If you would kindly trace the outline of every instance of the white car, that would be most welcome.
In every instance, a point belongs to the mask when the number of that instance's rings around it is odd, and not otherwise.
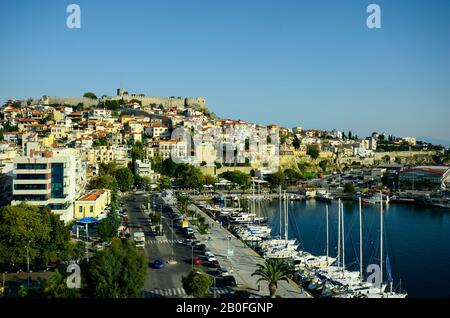
[[[208,251],[206,251],[205,254],[205,256],[210,257],[215,257],[215,256],[212,252]]]
[[[217,261],[217,259],[213,256],[211,257],[207,257],[207,261],[210,262]]]

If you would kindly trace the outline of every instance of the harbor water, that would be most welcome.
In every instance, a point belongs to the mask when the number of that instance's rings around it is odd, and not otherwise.
[[[386,255],[388,256],[392,275],[394,288],[407,292],[409,297],[450,297],[450,289],[448,285],[450,281],[450,211],[445,209],[429,207],[423,207],[412,205],[390,204],[384,207],[384,251],[383,255],[384,281],[386,281]],[[329,255],[335,257],[337,253],[338,222],[337,217],[338,205],[336,200],[330,203],[313,200],[289,202],[289,220],[288,235],[289,239],[296,239],[303,249],[315,255],[326,255],[326,204],[329,208]],[[364,205],[362,210],[363,256],[364,277],[368,276],[366,269],[369,264],[380,264],[380,204]],[[350,201],[344,203],[345,255],[345,262],[347,269],[359,271],[359,210],[357,202]],[[268,216],[273,236],[278,236],[280,232],[280,224],[279,201],[263,202],[260,208],[255,209],[263,216]],[[284,237],[284,216],[281,215],[282,236]]]

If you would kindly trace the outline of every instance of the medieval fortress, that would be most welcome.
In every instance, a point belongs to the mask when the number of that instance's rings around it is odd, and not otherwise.
[[[81,103],[86,107],[95,107],[101,102],[119,100],[123,100],[124,104],[133,100],[141,101],[142,106],[157,105],[161,105],[164,107],[175,107],[179,108],[190,107],[198,109],[207,109],[206,101],[204,97],[189,97],[185,98],[179,97],[161,97],[147,96],[143,94],[130,94],[122,88],[118,88],[116,96],[103,96],[97,99],[93,99],[84,97],[55,97],[45,96],[41,99],[32,99],[31,104],[37,104],[39,103],[47,105],[51,105],[55,104],[75,106]]]

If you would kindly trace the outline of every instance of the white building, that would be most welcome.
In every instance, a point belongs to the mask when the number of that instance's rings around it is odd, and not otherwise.
[[[73,219],[73,205],[76,195],[76,179],[77,175],[76,164],[76,157],[62,150],[58,155],[52,151],[42,150],[29,146],[25,156],[14,158],[13,183],[13,198],[12,205],[17,205],[23,202],[33,205],[47,207],[54,213],[60,216],[61,220],[67,223]]]
[[[135,169],[135,173],[140,176],[149,178],[153,181],[159,180],[160,176],[160,175],[151,169],[151,164],[150,160],[146,159],[142,159],[144,160],[136,160],[135,163],[134,167]]]
[[[151,138],[166,138],[170,137],[170,134],[169,129],[167,126],[158,124],[152,124],[151,126],[146,128],[145,130],[145,134]]]

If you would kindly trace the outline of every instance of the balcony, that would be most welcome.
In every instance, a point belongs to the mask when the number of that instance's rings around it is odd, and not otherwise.
[[[51,174],[51,169],[14,169],[14,174]]]
[[[13,184],[49,184],[51,183],[51,179],[49,178],[47,179],[15,179],[13,180]]]
[[[50,189],[36,189],[30,190],[32,189],[26,189],[22,190],[14,189],[13,191],[13,195],[50,195]]]

